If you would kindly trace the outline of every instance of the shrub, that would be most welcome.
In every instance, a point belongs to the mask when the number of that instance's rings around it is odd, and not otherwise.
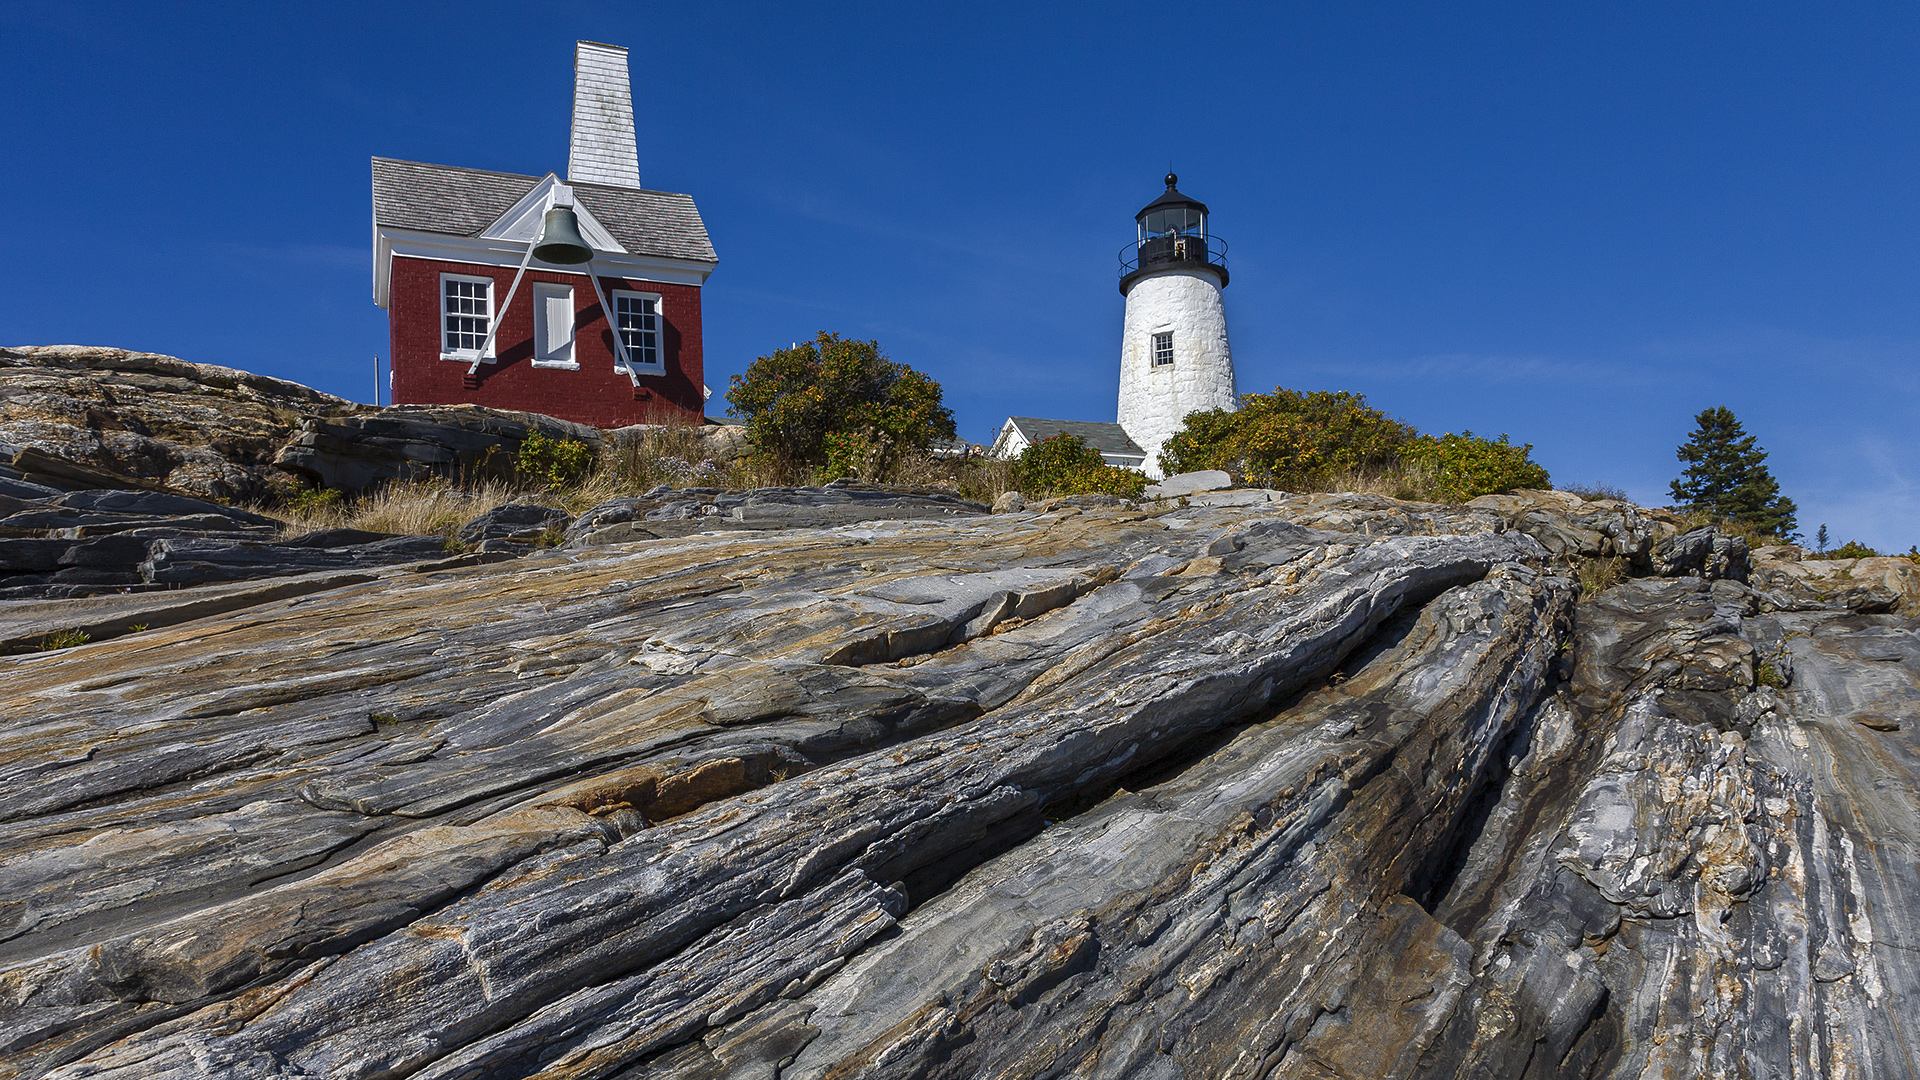
[[[778,473],[795,477],[817,468],[827,480],[850,474],[884,480],[898,459],[956,434],[952,413],[943,404],[939,383],[906,365],[888,360],[875,341],[846,340],[823,330],[813,341],[755,359],[744,374],[733,376],[726,397],[732,411],[746,420],[753,452]]]
[[[1221,468],[1239,480],[1295,490],[1380,489],[1400,497],[1459,501],[1521,487],[1545,487],[1551,482],[1545,469],[1530,460],[1531,444],[1513,446],[1504,434],[1494,441],[1467,432],[1430,437],[1368,405],[1362,395],[1345,392],[1300,392],[1277,388],[1272,394],[1246,394],[1238,411],[1215,410],[1190,414],[1160,454],[1161,467],[1169,473]]]
[[[531,431],[520,444],[516,461],[516,472],[523,479],[541,483],[557,490],[579,484],[593,467],[593,452],[586,444],[572,439],[551,439],[537,431]]]
[[[1823,560],[1852,559],[1878,557],[1879,552],[1857,541],[1850,540],[1838,548],[1812,555],[1808,558]]]
[[[1547,489],[1551,484],[1547,470],[1530,460],[1531,444],[1512,446],[1503,432],[1496,440],[1487,440],[1465,431],[1457,435],[1449,433],[1438,437],[1419,436],[1402,453],[1408,461],[1426,464],[1433,470],[1440,498],[1450,502],[1463,502],[1481,495],[1503,493],[1519,488]]]
[[[338,489],[317,488],[313,489],[303,489],[295,493],[287,502],[288,507],[295,512],[304,515],[317,515],[338,506],[344,497],[344,493]]]
[[[1367,405],[1364,396],[1347,392],[1300,392],[1277,388],[1272,394],[1244,394],[1239,411],[1213,410],[1188,415],[1184,427],[1164,446],[1159,463],[1168,474],[1205,469],[1221,469],[1241,480],[1298,490],[1315,490],[1335,475],[1388,471],[1397,464],[1405,447],[1418,436],[1413,428]]]
[[[1050,437],[1027,447],[1013,465],[1013,478],[1021,491],[1036,495],[1102,493],[1135,500],[1141,496],[1146,483],[1144,473],[1107,465],[1099,452],[1074,435],[1063,434]]]

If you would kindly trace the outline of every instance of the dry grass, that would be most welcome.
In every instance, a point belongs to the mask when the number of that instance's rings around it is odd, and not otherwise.
[[[547,483],[470,477],[395,481],[356,497],[335,497],[330,493],[310,493],[285,504],[251,508],[285,523],[283,536],[290,537],[318,529],[351,528],[383,533],[440,536],[452,541],[461,525],[499,506],[517,502],[556,507],[575,514],[612,499],[637,496],[660,487],[744,490],[759,487],[818,483],[818,478],[810,471],[779,470],[767,462],[747,456],[730,456],[692,428],[666,428],[620,446],[607,446],[579,484],[556,486]],[[1010,462],[913,455],[897,461],[882,482],[944,490],[988,503],[1012,487]]]
[[[436,478],[410,481],[395,481],[359,497],[326,504],[253,508],[286,524],[283,535],[289,537],[320,529],[348,528],[403,535],[437,535],[451,540],[462,524],[498,506],[521,501],[538,501],[544,490],[491,479],[463,485],[450,480]]]
[[[1437,473],[1431,466],[1414,463],[1397,463],[1384,469],[1351,470],[1328,474],[1312,483],[1300,486],[1299,494],[1329,492],[1372,494],[1407,501],[1444,502]]]
[[[896,463],[885,482],[899,485],[940,489],[989,504],[1005,492],[1016,489],[1012,475],[1013,462],[981,458],[951,458],[922,454],[907,457]]]
[[[611,499],[637,496],[660,487],[732,490],[819,482],[811,471],[782,471],[759,459],[715,454],[716,446],[692,429],[667,428],[621,446],[607,446],[579,484],[555,486],[549,483],[467,477],[394,481],[360,496],[329,498],[330,493],[314,493],[280,505],[252,507],[285,523],[285,538],[320,529],[347,528],[406,535],[437,535],[452,540],[461,525],[498,506],[519,502],[551,506],[576,514]],[[989,503],[1011,487],[1010,463],[977,459],[946,459],[921,454],[900,460],[883,482],[941,489]]]
[[[1625,581],[1629,576],[1626,560],[1618,557],[1580,559],[1576,567],[1576,577],[1580,587],[1582,599],[1589,598]]]
[[[711,445],[694,427],[665,428],[620,446],[612,446],[603,451],[590,477],[579,489],[584,494],[617,497],[651,489],[663,484],[675,487],[706,487],[730,489],[745,486],[766,486],[754,483],[743,461],[716,459]]]

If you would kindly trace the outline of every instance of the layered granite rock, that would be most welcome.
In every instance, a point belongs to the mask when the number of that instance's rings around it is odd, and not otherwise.
[[[1755,582],[1770,591],[1780,606],[1842,607],[1862,613],[1895,613],[1910,617],[1920,616],[1920,564],[1905,556],[1835,559],[1811,558],[1806,551],[1792,544],[1765,547],[1754,553]]]
[[[354,403],[284,380],[153,354],[86,346],[0,347],[0,451],[13,458],[23,449],[39,453],[0,470],[0,476],[66,488],[126,487],[125,477],[208,499],[258,499],[292,480],[272,467],[274,456],[306,414],[356,409]]]
[[[887,487],[844,478],[822,486],[763,488],[745,492],[729,492],[712,488],[674,488],[665,484],[636,497],[611,500],[585,512],[567,528],[566,543],[574,548],[685,536],[707,531],[818,528],[872,521],[962,517],[990,512],[987,506],[938,489]]]
[[[573,544],[497,565],[390,571],[249,601],[233,587],[198,619],[0,662],[0,1075],[61,1077],[1590,1077],[1909,1076],[1916,1066],[1920,636],[1895,614],[1780,608],[1712,535],[1668,548],[1673,577],[1655,577],[1662,539],[1629,507],[1608,521],[1538,507],[1420,506],[1370,496],[1271,496],[1251,507],[1057,505]],[[1646,574],[1603,593],[1580,597],[1565,547],[1645,560]]]
[[[217,501],[259,502],[308,486],[357,493],[394,479],[511,477],[520,444],[531,433],[582,443],[597,452],[604,446],[630,446],[661,436],[690,439],[704,459],[731,460],[745,452],[744,428],[717,424],[688,429],[638,425],[609,432],[539,414],[460,406],[375,407],[348,401],[293,382],[156,354],[95,346],[0,347],[0,495],[29,499],[70,490],[148,488]]]
[[[597,452],[605,439],[599,429],[538,414],[502,411],[472,406],[404,407],[362,409],[350,414],[306,417],[273,459],[276,466],[307,480],[312,486],[354,493],[364,491],[388,481],[438,477],[468,480],[512,477],[519,447],[529,434],[537,432],[549,439],[576,441]]]
[[[0,495],[0,602],[95,596],[325,571],[364,568],[447,556],[446,546],[439,537],[397,536],[336,528],[283,537],[283,523],[256,513],[174,494],[136,490],[84,490],[28,499]]]

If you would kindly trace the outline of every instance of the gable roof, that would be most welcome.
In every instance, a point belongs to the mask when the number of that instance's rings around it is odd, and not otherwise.
[[[1091,448],[1108,457],[1129,457],[1144,461],[1145,451],[1125,431],[1120,424],[1113,422],[1068,421],[1014,416],[1007,421],[1014,425],[1030,444],[1056,435],[1065,434],[1077,436]]]
[[[476,236],[504,214],[544,178],[375,157],[372,162],[374,224],[460,236]],[[581,182],[571,184],[578,200],[629,253],[716,263],[717,257],[695,203],[688,195]]]

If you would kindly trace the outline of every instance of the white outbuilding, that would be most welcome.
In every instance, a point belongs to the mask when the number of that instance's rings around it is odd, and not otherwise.
[[[1112,422],[1068,421],[1016,416],[1009,417],[997,434],[987,456],[998,459],[1016,459],[1028,447],[1048,438],[1060,435],[1072,435],[1100,454],[1104,463],[1110,466],[1140,470],[1144,468],[1144,453],[1119,424]]]

